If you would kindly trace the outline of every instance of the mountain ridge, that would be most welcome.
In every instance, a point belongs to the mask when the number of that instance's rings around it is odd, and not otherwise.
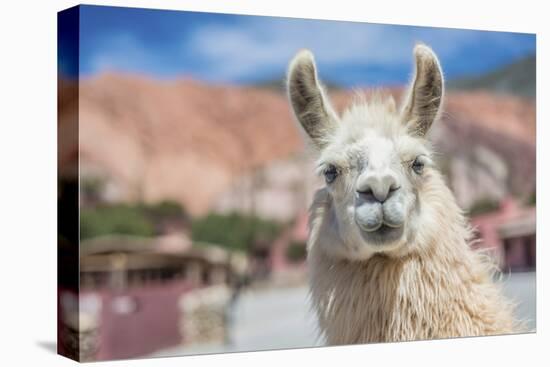
[[[193,215],[203,215],[213,208],[218,200],[241,178],[276,161],[291,160],[304,154],[306,148],[285,96],[275,92],[255,87],[212,85],[192,80],[162,81],[128,75],[104,74],[80,82],[78,99],[63,99],[64,106],[59,115],[60,135],[74,129],[74,104],[78,103],[80,138],[69,143],[60,153],[60,166],[79,156],[74,153],[79,150],[82,177],[102,177],[106,182],[105,199],[109,201],[140,201],[153,202],[168,199],[178,201]],[[442,155],[452,160],[449,167],[458,171],[448,176],[459,184],[457,176],[472,176],[464,185],[483,185],[483,190],[473,196],[465,191],[459,199],[464,205],[499,186],[499,192],[518,192],[534,185],[535,155],[535,108],[533,102],[511,96],[490,94],[486,92],[451,92],[447,96],[444,114],[432,133],[436,147]],[[498,172],[486,173],[487,162],[475,169],[476,175],[463,170],[486,156],[493,160],[495,167],[505,165],[510,174],[501,179]],[[337,91],[330,94],[336,109],[341,112],[353,97],[352,91]],[[492,153],[472,156],[479,145]],[[402,88],[392,88],[387,91],[399,99]],[[481,179],[486,184],[475,184]],[[455,162],[463,162],[455,168]],[[61,80],[60,91],[64,90]]]

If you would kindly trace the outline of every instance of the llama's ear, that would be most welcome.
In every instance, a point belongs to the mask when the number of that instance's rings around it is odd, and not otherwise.
[[[441,105],[444,91],[443,80],[443,76],[438,59],[434,52],[426,45],[420,44],[414,47],[415,65],[415,73],[414,78],[410,86],[402,111],[402,119],[409,127],[413,135],[425,136],[433,122],[437,119]]]
[[[290,63],[287,80],[287,86],[289,98],[295,115],[297,119],[316,147],[320,149],[325,147],[330,136],[336,128],[338,123],[338,119],[328,100],[322,87],[318,80],[313,54],[307,50],[301,50],[293,59]]]

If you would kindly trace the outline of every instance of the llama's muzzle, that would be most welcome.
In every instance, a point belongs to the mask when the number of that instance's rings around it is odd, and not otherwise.
[[[374,232],[378,230],[384,225],[391,228],[399,228],[404,225],[406,214],[404,199],[402,195],[397,194],[383,203],[373,201],[363,200],[360,196],[356,202],[355,213],[355,221],[360,228],[366,232]]]

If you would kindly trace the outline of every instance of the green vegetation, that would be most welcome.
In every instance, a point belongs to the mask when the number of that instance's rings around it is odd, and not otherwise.
[[[305,260],[307,252],[306,249],[306,243],[302,242],[292,242],[287,249],[286,254],[287,259],[291,261],[292,262],[300,262]]]
[[[192,239],[196,242],[205,242],[217,244],[229,250],[239,250],[247,252],[251,250],[255,243],[271,243],[279,234],[282,226],[276,222],[239,214],[237,213],[232,213],[227,215],[215,214],[210,214],[205,217],[195,220],[192,225]]]
[[[179,204],[171,202],[162,202],[155,204],[117,204],[87,208],[82,208],[80,218],[80,239],[86,239],[106,235],[111,235],[115,234],[148,237],[159,233],[162,229],[162,223],[168,220],[177,221],[184,225],[187,220],[187,215],[183,209]]]
[[[483,199],[481,199],[477,201],[470,207],[469,212],[471,216],[483,214],[498,210],[500,205],[498,201],[493,199],[487,198]]]
[[[80,219],[80,238],[85,239],[104,235],[119,234],[141,236],[152,236],[154,233],[154,226],[143,212],[134,206],[120,204],[115,206],[100,207],[89,209],[82,209]]]
[[[227,215],[213,214],[191,221],[187,214],[179,204],[172,202],[161,202],[156,204],[116,204],[82,208],[80,218],[80,239],[87,239],[107,235],[126,235],[144,237],[148,237],[163,233],[175,226],[183,228],[190,227],[193,241],[209,243],[219,245],[229,250],[249,251],[255,245],[272,243],[279,234],[284,225],[276,222],[234,213]]]
[[[535,206],[536,204],[536,191],[533,191],[529,196],[527,201],[527,205],[531,206]]]
[[[145,213],[151,221],[158,225],[160,223],[164,221],[171,220],[178,220],[183,222],[181,223],[185,223],[189,221],[189,217],[180,204],[170,201],[163,201],[156,204],[148,205],[142,204],[136,207]]]

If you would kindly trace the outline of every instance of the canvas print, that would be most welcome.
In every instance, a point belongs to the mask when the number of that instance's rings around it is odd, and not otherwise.
[[[80,361],[87,361],[441,339],[535,332],[536,230],[536,35],[527,34],[338,21],[79,5],[58,14],[58,353]]]

